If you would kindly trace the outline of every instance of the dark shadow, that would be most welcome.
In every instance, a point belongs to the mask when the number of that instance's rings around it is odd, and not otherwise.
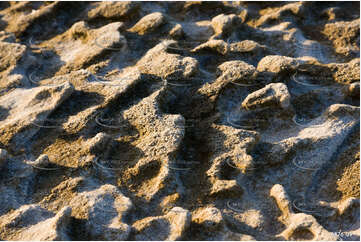
[[[125,181],[127,185],[127,187],[131,187],[132,190],[136,190],[140,189],[143,184],[148,180],[150,180],[158,176],[160,172],[162,164],[162,162],[157,160],[152,160],[144,165],[140,166],[138,171],[137,174],[132,175],[129,180]]]
[[[35,179],[34,179],[32,199],[33,199],[33,203],[37,203],[44,199],[47,196],[51,194],[53,188],[57,187],[60,184],[65,180],[70,178],[69,173],[69,167],[56,164],[57,163],[52,163],[46,167],[47,168],[51,168],[55,170],[49,170],[33,169],[36,173]]]
[[[214,51],[208,50],[203,50],[205,51],[200,51],[196,53],[188,55],[193,58],[197,59],[198,62],[200,67],[201,68],[209,72],[214,72],[220,64],[224,63],[224,62],[232,60],[233,59],[228,58],[228,56],[224,56],[217,53],[211,53]]]
[[[186,119],[205,119],[213,114],[215,110],[215,101],[214,96],[209,96],[200,92],[199,90],[202,85],[196,85],[189,87],[167,87],[160,99],[160,106],[162,110],[166,113],[175,114],[180,114]]]
[[[351,101],[353,103],[352,98],[344,98],[344,100],[340,100],[339,95],[331,93],[336,91],[331,89],[337,88],[341,90],[342,86],[334,80],[330,73],[332,73],[328,68],[324,67],[310,67],[306,66],[302,67],[307,69],[307,72],[291,73],[293,72],[284,75],[283,80],[287,80],[287,86],[289,91],[291,95],[291,103],[298,117],[302,117],[306,119],[311,119],[316,118],[322,114],[328,107],[334,104],[343,103],[347,103]],[[318,86],[316,87],[309,87],[296,82],[295,79],[300,82],[301,82],[298,77],[298,74],[303,75],[303,73],[310,76],[315,78],[320,77],[318,82],[313,84]],[[323,73],[329,74],[331,76],[326,76]],[[328,79],[333,79],[330,81],[324,81]],[[328,98],[324,98],[325,95]]]
[[[170,233],[171,224],[166,219],[162,218],[159,218],[150,222],[149,222],[148,226],[141,231],[142,236],[141,239],[148,240],[156,240],[160,241],[162,240],[166,240]],[[138,233],[134,230],[132,230],[130,234],[129,240],[133,241],[137,239],[137,237],[136,237]],[[140,239],[138,236],[138,241]]]
[[[26,72],[27,78],[29,82],[31,82],[32,87],[37,85],[33,82],[37,82],[41,80],[54,77],[54,76],[62,66],[66,63],[60,59],[60,56],[56,54],[53,50],[46,49],[42,49],[36,50],[29,48],[29,52],[30,50],[32,55],[37,59],[37,63],[41,63],[42,64],[37,64],[35,63],[30,65],[28,64],[29,60],[26,59],[22,60],[21,64],[29,66],[29,67]],[[32,82],[31,81],[29,75],[31,74],[33,75]]]
[[[6,120],[7,116],[8,118],[9,113],[9,109],[6,109],[1,106],[0,107],[0,121]]]
[[[109,168],[122,169],[120,170],[124,171],[136,165],[137,161],[145,154],[138,148],[130,144],[131,143],[116,140],[112,140],[105,144],[93,148],[89,151],[93,154],[99,159],[98,162],[109,160],[114,161],[109,164]],[[102,166],[107,167],[105,163]],[[120,171],[116,171],[117,173],[121,173]]]
[[[218,197],[214,196],[210,197],[208,192],[199,192],[202,191],[208,191],[211,189],[212,185],[206,173],[212,165],[210,161],[213,151],[217,147],[213,147],[210,139],[214,141],[215,137],[217,137],[217,144],[223,144],[225,137],[223,133],[211,127],[211,123],[201,123],[194,129],[186,132],[184,140],[183,140],[180,152],[184,156],[188,153],[196,160],[200,162],[200,164],[190,171],[186,173],[179,172],[179,175],[184,182],[183,186],[187,189],[187,193],[181,201],[185,204],[185,208],[192,209],[193,205],[199,203],[199,201],[207,204],[212,202]],[[194,177],[198,177],[198,179],[190,180],[186,178],[189,177],[189,172],[194,173]],[[221,149],[218,146],[217,149]]]
[[[72,216],[70,222],[69,226],[70,228],[69,235],[71,240],[74,241],[88,241],[91,239],[89,235],[89,231],[88,220],[86,219],[80,219],[73,217]]]
[[[344,101],[344,104],[355,106],[361,107],[360,106],[360,92],[359,92],[355,95],[357,96],[347,96]]]
[[[135,140],[139,135],[138,131],[129,121],[124,119],[121,115],[121,112],[113,112],[109,114],[105,111],[99,110],[97,115],[93,115],[93,117],[87,121],[85,126],[82,131],[82,135],[84,135],[84,138],[89,138],[93,137],[99,133],[102,132],[106,133],[111,136],[126,136],[130,139],[127,141],[131,142]],[[103,121],[102,118],[108,118]]]
[[[137,104],[145,98],[151,95],[155,90],[151,88],[155,83],[153,81],[160,82],[160,78],[156,76],[152,75],[142,74],[141,78],[142,80],[133,85],[128,88],[126,92],[121,93],[113,100],[109,103],[104,111],[104,114],[108,114],[111,116],[116,112],[121,112],[128,109],[132,106]]]
[[[208,1],[194,2],[185,2],[166,2],[167,4],[166,6],[167,12],[179,21],[190,20],[194,21],[209,20],[218,15],[222,13],[227,14],[233,13],[234,8],[227,6],[221,2],[212,2]]]
[[[101,69],[103,71],[107,70],[110,71],[109,67],[112,68],[116,67],[120,69],[123,68],[133,66],[143,57],[144,57],[147,52],[161,42],[161,37],[156,38],[152,35],[139,35],[136,33],[125,31],[121,33],[127,41],[127,48],[128,48],[126,52],[118,51],[105,51],[104,54],[111,56],[109,66]]]
[[[49,146],[54,143],[56,139],[60,138],[65,139],[68,141],[74,141],[79,138],[80,135],[73,135],[65,131],[62,127],[63,124],[66,123],[70,116],[75,115],[80,112],[86,109],[95,104],[99,104],[103,102],[103,97],[96,93],[89,93],[81,91],[74,91],[71,96],[50,114],[44,121],[36,122],[35,123],[23,128],[22,130],[26,130],[30,128],[39,128],[37,125],[45,126],[40,128],[27,143],[27,147],[29,154],[33,154],[37,157],[39,155]],[[46,120],[55,120],[55,122],[51,121],[51,122]]]
[[[206,172],[210,167],[209,160],[211,153],[211,149],[208,145],[207,138],[205,135],[206,130],[210,130],[210,124],[205,124],[200,121],[193,123],[194,127],[186,127],[185,131],[185,135],[179,148],[176,152],[175,156],[176,160],[194,162],[186,167],[191,170],[181,171],[183,170],[171,170],[172,173],[176,173],[183,182],[183,185],[186,191],[185,196],[181,198],[182,205],[180,206],[188,209],[192,209],[192,207],[200,201],[204,201],[208,195],[207,193],[199,192],[205,190],[203,189],[210,190],[211,185],[207,177]],[[197,177],[197,179],[189,179],[190,175],[192,177]]]
[[[60,118],[65,119],[69,117],[77,114],[82,111],[86,110],[88,108],[95,105],[98,105],[104,102],[105,98],[101,95],[96,92],[87,92],[79,90],[74,90],[70,96],[57,108],[53,111],[49,117],[50,118]]]
[[[34,19],[26,29],[22,32],[18,33],[19,36],[22,41],[27,41],[30,36],[35,36],[39,39],[46,40],[50,39],[68,30],[75,22],[80,21],[89,2],[60,2],[51,10]]]
[[[299,228],[295,230],[294,229],[292,236],[291,235],[290,240],[298,241],[301,240],[312,240],[314,237],[313,233],[307,229],[305,228]]]
[[[298,96],[292,95],[291,102],[292,105],[295,109],[297,117],[301,117],[307,119],[305,120],[310,120],[316,118],[321,115],[326,108],[328,108],[328,104],[327,106],[323,101],[323,98],[322,98],[311,91],[310,93],[303,94]]]
[[[1,19],[0,20],[0,29],[1,31],[6,30],[4,29],[8,26],[7,22]],[[0,18],[4,17],[2,16],[4,15],[0,15]],[[3,3],[5,2],[0,2]]]
[[[2,1],[1,3],[0,1],[0,10],[4,10],[6,8],[10,7],[10,3],[6,1]]]
[[[159,105],[162,111],[162,112],[170,114],[180,114],[187,119],[189,116],[186,114],[193,111],[195,107],[191,105],[192,99],[197,97],[197,90],[201,87],[202,83],[195,83],[194,86],[190,86],[180,87],[168,85],[165,89],[161,96],[159,100]]]

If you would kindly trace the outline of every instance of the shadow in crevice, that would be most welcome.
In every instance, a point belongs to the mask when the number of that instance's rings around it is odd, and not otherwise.
[[[197,89],[196,87],[166,87],[159,100],[159,104],[161,109],[163,113],[172,114],[180,114],[186,118],[189,118],[185,115],[187,111],[190,112],[189,107],[195,108],[190,105],[191,98],[189,97],[193,97],[196,95]]]
[[[98,105],[104,102],[105,98],[101,95],[96,92],[87,92],[78,90],[74,90],[70,96],[57,108],[53,111],[49,118],[62,118],[64,119],[77,114],[93,106]]]
[[[154,88],[155,81],[160,82],[159,77],[152,75],[142,74],[141,78],[142,80],[133,85],[128,88],[126,92],[121,93],[105,107],[104,114],[110,114],[117,112],[121,112],[124,110],[126,110],[142,101],[145,98],[151,95],[155,91],[159,89],[159,87]]]
[[[226,6],[223,2],[212,2],[208,1],[194,2],[185,2],[182,1],[178,2],[170,3],[166,2],[167,5],[165,6],[168,12],[175,18],[179,21],[186,21],[184,20],[195,22],[203,20],[208,20],[222,13],[224,14],[233,13],[234,9],[230,6]]]
[[[64,124],[68,121],[70,116],[75,115],[91,106],[102,102],[105,99],[97,93],[86,93],[82,91],[74,91],[70,97],[57,108],[48,115],[46,119],[39,119],[40,123],[36,122],[34,124],[30,124],[28,128],[40,128],[29,140],[26,145],[28,154],[31,154],[37,156],[41,154],[58,139],[62,139],[66,142],[72,142],[78,139],[81,136],[78,134],[73,134],[69,133],[63,128],[63,124]],[[38,116],[40,117],[43,115],[39,114]]]
[[[143,228],[140,232],[133,230],[132,231],[130,235],[129,240],[159,240],[157,241],[165,240],[169,237],[171,230],[171,225],[168,220],[167,220],[163,218],[157,218],[157,219],[150,221],[145,228]]]
[[[120,141],[114,139],[100,146],[96,146],[90,150],[90,153],[95,155],[98,159],[106,161],[106,160],[113,161],[113,166],[108,168],[113,168],[119,170],[125,171],[131,167],[135,166],[138,160],[145,155],[142,150],[132,145],[128,142]]]
[[[0,121],[6,120],[9,114],[9,110],[11,109],[5,109],[4,107],[0,106]]]
[[[31,24],[22,32],[18,33],[19,37],[23,41],[30,36],[36,36],[40,39],[50,39],[57,35],[61,34],[67,30],[77,21],[79,21],[82,16],[84,11],[89,3],[85,2],[78,3],[68,2],[60,2],[54,7],[52,11],[48,11],[48,12],[33,20]]]
[[[41,80],[50,78],[54,76],[60,69],[65,63],[55,51],[50,49],[41,48],[37,50],[29,48],[29,53],[21,61],[23,66],[28,66],[26,73],[28,77],[32,72],[33,74],[36,82]],[[38,60],[34,63],[29,58],[30,55],[36,58]]]
[[[9,24],[5,21],[1,19],[0,20],[0,29],[2,32],[5,28],[6,30],[6,28],[8,25]],[[0,19],[1,18],[4,16],[0,15]],[[3,3],[5,2],[0,2]]]
[[[204,120],[210,117],[214,114],[216,103],[217,94],[212,95],[207,93],[203,93],[199,90],[204,83],[199,83],[189,87],[179,87],[167,86],[165,90],[160,98],[160,107],[164,113],[175,114],[180,114],[186,119],[195,119]]]
[[[212,186],[212,182],[210,178],[207,174],[207,172],[212,165],[210,162],[211,157],[216,154],[212,154],[214,151],[219,152],[220,149],[226,149],[223,145],[226,139],[225,135],[211,126],[211,123],[201,123],[193,130],[186,133],[182,146],[187,150],[191,150],[195,159],[200,163],[196,168],[191,170],[198,179],[192,180],[187,179],[189,173],[179,174],[179,176],[184,182],[184,186],[186,190],[186,200],[178,201],[181,203],[185,203],[185,207],[190,209],[195,205],[212,203],[220,197],[214,196],[210,196],[209,192]],[[223,147],[218,147],[221,143]]]
[[[116,67],[120,69],[133,66],[146,55],[147,52],[161,42],[161,38],[155,38],[148,35],[139,35],[136,33],[125,31],[121,33],[127,41],[127,49],[125,52],[112,54],[109,65],[103,69],[105,70],[110,68],[108,67]],[[110,51],[106,51],[105,53],[110,55]]]
[[[34,191],[33,189],[32,199],[33,203],[37,203],[41,201],[53,192],[51,191],[60,184],[64,182],[65,177],[69,177],[69,170],[68,172],[69,167],[64,166],[52,163],[54,165],[48,166],[51,168],[55,168],[55,170],[37,170],[33,186]]]
[[[162,162],[158,160],[152,160],[141,166],[139,168],[136,173],[133,173],[127,180],[123,179],[123,180],[131,190],[135,191],[140,189],[146,182],[155,178],[158,176],[161,170]]]
[[[0,10],[3,10],[11,6],[9,2],[3,1],[1,2],[0,3]]]
[[[209,160],[210,151],[208,146],[206,137],[198,134],[205,132],[205,129],[207,129],[206,125],[202,126],[202,123],[194,123],[194,127],[186,128],[184,137],[178,151],[176,155],[179,160],[182,161],[188,162],[191,164],[186,168],[192,168],[186,172],[179,171],[175,170],[178,174],[179,178],[183,181],[183,185],[189,194],[191,196],[186,195],[187,200],[182,202],[187,202],[187,207],[191,207],[189,203],[191,199],[196,203],[204,198],[208,195],[198,191],[208,190],[211,186],[207,178],[206,172],[209,168],[208,160]],[[194,180],[192,179],[186,179],[191,175],[199,178]]]
[[[78,134],[73,134],[66,132],[62,127],[55,128],[40,128],[38,132],[26,143],[25,150],[28,159],[36,160],[41,154],[47,154],[51,162],[68,167],[72,166],[77,162],[73,160],[76,156],[71,152],[76,152],[75,155],[80,155],[81,151],[76,144],[73,148],[70,144],[77,142],[80,137]]]
[[[88,219],[83,219],[72,217],[71,216],[70,225],[69,235],[72,241],[88,241],[90,240],[89,233]]]

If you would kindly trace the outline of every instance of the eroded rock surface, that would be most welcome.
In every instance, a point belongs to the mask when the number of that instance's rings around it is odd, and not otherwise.
[[[360,71],[359,2],[215,2],[4,2],[0,4],[0,240],[272,240],[360,240],[360,151]]]

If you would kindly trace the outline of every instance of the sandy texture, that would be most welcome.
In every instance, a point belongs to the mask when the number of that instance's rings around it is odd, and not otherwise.
[[[360,240],[360,83],[360,25],[359,2],[0,2],[0,240],[325,240]]]

